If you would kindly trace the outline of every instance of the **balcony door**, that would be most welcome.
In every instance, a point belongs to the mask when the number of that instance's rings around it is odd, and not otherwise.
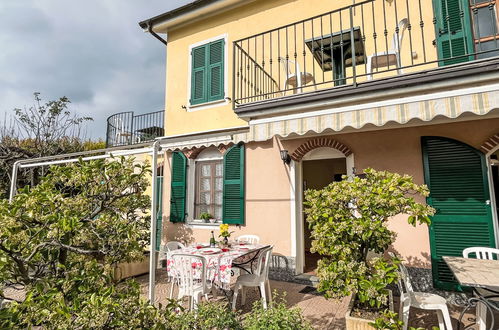
[[[499,42],[497,14],[497,7],[499,0],[434,0],[435,20],[439,65],[442,66],[464,62],[475,59],[480,59],[499,55],[498,48]]]

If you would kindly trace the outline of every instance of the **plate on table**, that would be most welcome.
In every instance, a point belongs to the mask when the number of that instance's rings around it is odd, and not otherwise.
[[[208,255],[220,253],[221,251],[221,249],[219,248],[201,248],[203,249],[199,249],[199,252],[204,255]]]
[[[245,245],[241,245],[237,247],[238,250],[243,251],[248,251],[256,249],[257,247],[253,245],[247,244],[243,244]]]

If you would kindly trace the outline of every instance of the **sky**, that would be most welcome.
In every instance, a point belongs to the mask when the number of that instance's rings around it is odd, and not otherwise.
[[[164,109],[165,63],[165,49],[163,44],[140,28],[138,22],[191,2],[187,0],[90,0],[78,1],[56,0],[0,0],[0,122],[15,109],[34,105],[33,92],[40,92],[43,101],[53,100],[66,95],[71,101],[70,109],[80,115],[93,117],[94,121],[87,125],[87,137],[94,139],[105,138],[106,118],[115,113],[126,111],[146,113]]]

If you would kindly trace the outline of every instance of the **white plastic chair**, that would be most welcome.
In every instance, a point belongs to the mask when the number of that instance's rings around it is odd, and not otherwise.
[[[242,242],[250,244],[259,244],[260,240],[259,236],[255,235],[243,235],[241,236],[240,236],[236,239],[238,243],[242,243]]]
[[[372,81],[372,74],[374,69],[382,67],[397,67],[398,74],[402,74],[401,65],[401,61],[400,54],[404,33],[408,26],[408,19],[404,17],[398,24],[398,29],[399,33],[394,32],[392,42],[391,49],[387,51],[375,53],[367,57],[367,79]]]
[[[127,131],[127,129],[125,126],[125,124],[121,118],[117,117],[114,120],[113,126],[115,127],[115,143],[118,144],[126,143],[130,143],[133,134],[131,132]],[[123,143],[123,139],[124,137],[124,141]]]
[[[181,299],[186,296],[190,297],[190,309],[196,309],[201,297],[204,296],[208,301],[208,294],[211,290],[207,283],[206,274],[206,259],[201,256],[197,256],[186,254],[174,254],[172,257],[174,268],[176,272],[175,276],[178,280],[179,293],[178,294],[177,299]]]
[[[303,90],[302,86],[304,86],[311,82],[313,82],[315,90],[317,90],[317,86],[313,74],[306,72],[301,72],[301,70],[298,62],[281,57],[278,57],[280,62],[286,75],[286,78],[284,84],[284,95],[289,87],[287,86],[292,86],[294,93],[297,91],[301,93]],[[292,71],[292,67],[294,67],[294,72]]]
[[[414,292],[412,285],[410,281],[408,272],[405,266],[400,262],[399,269],[399,274],[398,285],[400,292],[400,297],[399,316],[401,316],[404,323],[403,329],[407,330],[409,317],[410,308],[413,307],[426,310],[436,310],[440,329],[452,330],[452,325],[450,315],[447,306],[445,298],[442,297],[436,294],[421,292]],[[392,256],[395,256],[391,253],[388,253]]]
[[[244,306],[246,298],[244,287],[259,287],[261,295],[263,306],[266,310],[267,306],[267,296],[269,304],[272,300],[270,285],[268,278],[269,267],[271,259],[272,254],[273,246],[269,247],[261,250],[258,258],[258,262],[257,267],[255,273],[251,274],[245,274],[238,277],[235,285],[233,298],[232,305],[232,309],[235,310],[239,290],[242,290],[242,303]]]
[[[161,247],[158,258],[159,261],[168,259],[167,258],[167,253],[172,251],[181,249],[185,248],[185,245],[179,242],[175,241],[170,241]],[[172,277],[170,292],[169,298],[172,299],[173,297],[174,285],[178,285],[178,281],[173,274]]]
[[[463,250],[463,258],[471,258],[470,254],[474,254],[476,259],[499,260],[499,249],[487,247],[471,247]],[[476,323],[480,330],[485,330],[487,322],[487,309],[482,303],[478,303],[476,307]],[[488,293],[481,291],[486,295]]]

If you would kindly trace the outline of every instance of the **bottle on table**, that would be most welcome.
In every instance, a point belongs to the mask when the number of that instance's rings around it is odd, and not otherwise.
[[[211,248],[212,246],[212,248],[216,246],[216,241],[214,237],[214,231],[211,231],[210,246]]]

